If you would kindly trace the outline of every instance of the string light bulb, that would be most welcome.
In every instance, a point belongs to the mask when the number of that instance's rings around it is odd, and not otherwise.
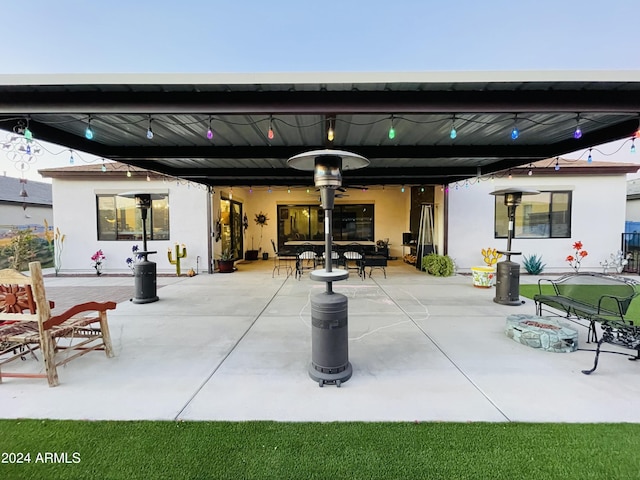
[[[146,135],[147,139],[151,140],[154,136],[154,134],[151,127],[151,123],[152,119],[149,115],[148,128]]]
[[[531,163],[529,166],[529,169],[527,173],[528,176],[532,176],[533,172],[533,166]]]
[[[556,157],[556,162],[554,168],[555,171],[559,171],[560,169],[559,161],[559,157]]]
[[[269,121],[269,125],[268,136],[269,140],[275,139],[274,138],[274,133],[272,123],[272,117],[270,117]]]
[[[593,159],[592,156],[592,148],[589,149],[589,154],[587,160],[588,163],[591,163]]]
[[[74,159],[73,152],[74,151],[70,150],[70,153],[69,162],[72,166],[73,165],[75,161]]]
[[[452,124],[450,132],[450,137],[452,140],[456,138],[457,136],[457,132],[455,126],[455,114],[454,117],[452,119]]]
[[[27,127],[26,126],[23,133],[25,140],[26,138],[27,142],[31,142],[33,139],[33,135],[29,128]]]
[[[130,178],[131,178],[132,174],[130,169],[128,167],[126,174],[127,177]]]
[[[151,181],[150,175],[148,173],[146,176],[146,181],[149,182]]]
[[[403,184],[401,188],[401,193],[405,193],[405,187]]]
[[[334,135],[333,122],[330,118],[329,123],[329,128],[327,132],[327,137],[328,141],[333,142],[334,140]]]
[[[104,163],[104,159],[101,167],[101,170],[103,173],[107,171],[107,168],[105,164]]]
[[[630,153],[632,154],[635,154],[636,150],[635,143],[635,137],[634,139],[633,137],[632,142],[630,149]]]
[[[211,140],[212,138],[213,140],[213,131],[211,125],[212,118],[209,115],[209,126],[206,135],[207,139]]]
[[[388,137],[391,141],[392,140],[395,138],[395,132],[393,119],[393,115],[392,114],[390,121],[390,127],[388,133]]]
[[[580,139],[582,136],[582,132],[579,123],[580,119],[579,114],[576,121],[576,127],[573,135],[574,139]]]
[[[229,200],[233,199],[233,190],[231,186],[229,190],[229,196],[228,194]]]
[[[85,130],[85,138],[89,140],[92,140],[94,135],[93,131],[91,127],[91,117],[89,117],[88,120],[87,126]]]

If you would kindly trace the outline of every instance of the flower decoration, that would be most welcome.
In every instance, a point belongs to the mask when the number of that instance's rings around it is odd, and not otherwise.
[[[493,248],[489,248],[485,249],[480,250],[484,260],[487,266],[491,267],[497,263],[498,259],[500,259],[503,255],[497,252],[497,249]]]
[[[269,219],[266,214],[265,214],[260,211],[258,214],[255,214],[255,218],[254,220],[256,224],[262,227],[263,227],[268,224],[267,223]]]
[[[102,265],[102,261],[106,259],[106,257],[102,251],[101,249],[97,251],[91,256],[92,263],[93,261],[92,266],[96,269],[96,273],[97,275],[101,275]]]
[[[248,217],[247,216],[245,212],[243,219],[243,228],[245,232],[247,230],[249,225],[248,221]]]
[[[127,265],[132,271],[133,273],[135,265],[135,264],[142,260],[144,257],[143,255],[138,253],[139,251],[139,246],[137,245],[133,245],[131,250],[132,250],[133,257],[128,257],[126,260]]]
[[[568,255],[565,260],[570,263],[568,264],[573,268],[575,272],[579,271],[582,259],[588,255],[587,251],[583,249],[583,245],[581,241],[575,241],[572,248],[576,251],[574,255]]]

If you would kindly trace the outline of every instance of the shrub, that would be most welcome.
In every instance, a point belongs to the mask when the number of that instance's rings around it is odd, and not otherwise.
[[[454,264],[452,258],[447,255],[440,255],[433,253],[423,256],[422,263],[422,268],[428,273],[435,276],[452,276],[454,272]]]
[[[535,254],[528,256],[523,256],[523,265],[527,272],[528,273],[533,275],[537,275],[541,273],[546,265],[542,263],[542,256],[539,257]]]

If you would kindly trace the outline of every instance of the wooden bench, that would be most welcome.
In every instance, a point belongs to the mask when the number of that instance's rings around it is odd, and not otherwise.
[[[0,343],[7,346],[0,354],[0,368],[12,361],[23,358],[27,350],[32,353],[39,348],[43,357],[45,374],[0,371],[0,383],[3,377],[36,378],[47,378],[50,387],[59,384],[57,367],[94,350],[104,350],[108,357],[113,357],[113,352],[107,320],[107,310],[116,309],[116,302],[90,302],[77,305],[58,315],[51,315],[50,302],[47,301],[40,262],[31,262],[29,265],[30,277],[12,269],[0,270],[0,339]]]
[[[630,325],[621,321],[608,321],[601,323],[602,335],[597,345],[593,368],[586,370],[582,370],[583,373],[588,375],[595,371],[598,365],[598,361],[601,350],[601,344],[608,343],[637,351],[635,355],[631,355],[621,352],[607,351],[607,353],[614,353],[630,356],[629,360],[635,361],[640,359],[640,326]]]
[[[639,294],[636,290],[637,282],[622,277],[592,272],[577,272],[579,273],[568,274],[554,280],[542,279],[538,280],[539,294],[534,295],[534,301],[536,305],[536,313],[541,316],[544,306],[552,308],[563,313],[566,318],[584,319],[589,321],[589,330],[587,342],[591,340],[597,341],[596,322],[617,321],[628,324],[633,325],[633,322],[625,317],[632,300]],[[542,285],[547,282],[553,286],[554,293],[549,295],[542,293]],[[555,313],[549,310],[544,309],[548,312]]]

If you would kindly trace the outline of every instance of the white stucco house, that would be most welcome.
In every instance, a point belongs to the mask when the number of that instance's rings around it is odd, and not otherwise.
[[[551,159],[490,176],[481,176],[451,185],[375,185],[360,189],[349,189],[336,203],[334,236],[350,239],[377,241],[389,239],[389,256],[400,258],[415,249],[403,243],[408,232],[417,235],[420,204],[431,203],[434,217],[434,244],[438,253],[451,255],[461,273],[482,264],[481,248],[506,249],[506,209],[491,192],[505,188],[536,189],[541,195],[526,197],[518,208],[512,250],[542,256],[548,273],[569,271],[566,256],[572,253],[572,244],[580,239],[589,253],[583,262],[584,269],[600,269],[600,262],[619,249],[625,222],[626,175],[638,171],[634,164],[569,160]],[[159,252],[149,258],[157,263],[158,272],[173,273],[175,269],[167,255],[177,244],[186,246],[187,256],[181,261],[182,271],[193,268],[201,273],[214,271],[215,261],[224,249],[230,249],[238,260],[247,256],[247,250],[273,255],[272,240],[280,248],[289,240],[321,238],[319,230],[322,224],[318,194],[314,188],[258,187],[208,187],[116,163],[39,170],[42,176],[52,178],[54,223],[67,237],[61,260],[61,272],[91,272],[91,255],[100,249],[106,256],[104,273],[128,272],[127,261],[133,245],[142,246],[139,214],[132,200],[119,194],[135,191],[155,194],[155,198],[148,222],[148,249]],[[268,220],[261,226],[255,219],[262,213]]]

